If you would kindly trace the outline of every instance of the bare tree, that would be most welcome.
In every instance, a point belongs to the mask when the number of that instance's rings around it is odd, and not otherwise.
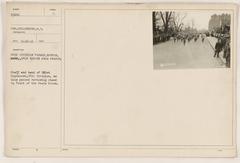
[[[192,30],[194,28],[195,24],[195,23],[194,19],[191,19]]]
[[[156,16],[157,12],[154,11],[152,14],[152,18],[153,22],[152,20],[153,24],[153,32],[155,33],[157,29],[157,24],[156,23],[157,19]]]
[[[164,28],[164,32],[167,32],[169,28],[169,23],[172,17],[172,13],[174,12],[170,12],[166,11],[168,12],[160,12],[160,14],[163,24]]]
[[[183,20],[186,18],[187,14],[185,13],[174,13],[173,16],[173,20],[176,32],[177,31],[178,32],[182,30],[184,23],[183,25]]]

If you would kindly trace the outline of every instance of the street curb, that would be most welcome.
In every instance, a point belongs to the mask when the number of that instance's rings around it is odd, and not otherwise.
[[[215,52],[215,49],[211,42],[210,43],[208,36],[207,39],[210,45]]]

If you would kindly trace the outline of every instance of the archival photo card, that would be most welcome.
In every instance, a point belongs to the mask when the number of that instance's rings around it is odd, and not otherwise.
[[[219,10],[188,10],[164,11],[158,10],[160,11],[153,11],[152,15],[153,31],[153,55],[154,69],[170,69],[193,68],[230,68],[231,62],[231,14],[229,11]]]
[[[12,157],[235,157],[237,152],[236,131],[236,72],[238,9],[237,4],[193,4],[183,3],[179,4],[169,3],[153,4],[101,4],[59,3],[24,3],[8,2],[6,8],[5,37],[4,67],[5,155]]]

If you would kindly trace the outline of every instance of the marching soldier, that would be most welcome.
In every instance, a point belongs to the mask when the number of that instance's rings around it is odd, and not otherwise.
[[[204,42],[206,35],[204,34],[201,35],[202,41],[203,42]]]
[[[184,46],[186,43],[186,39],[187,39],[185,35],[183,38],[183,40]]]
[[[196,35],[194,38],[194,42],[196,42],[198,38]]]

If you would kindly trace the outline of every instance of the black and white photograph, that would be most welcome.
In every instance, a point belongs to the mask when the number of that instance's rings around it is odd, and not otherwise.
[[[195,68],[230,68],[231,62],[231,16],[230,12],[221,10],[220,11],[214,10],[212,11],[202,10],[196,11],[198,10],[180,11],[152,11],[153,39],[153,69],[172,69]]]

